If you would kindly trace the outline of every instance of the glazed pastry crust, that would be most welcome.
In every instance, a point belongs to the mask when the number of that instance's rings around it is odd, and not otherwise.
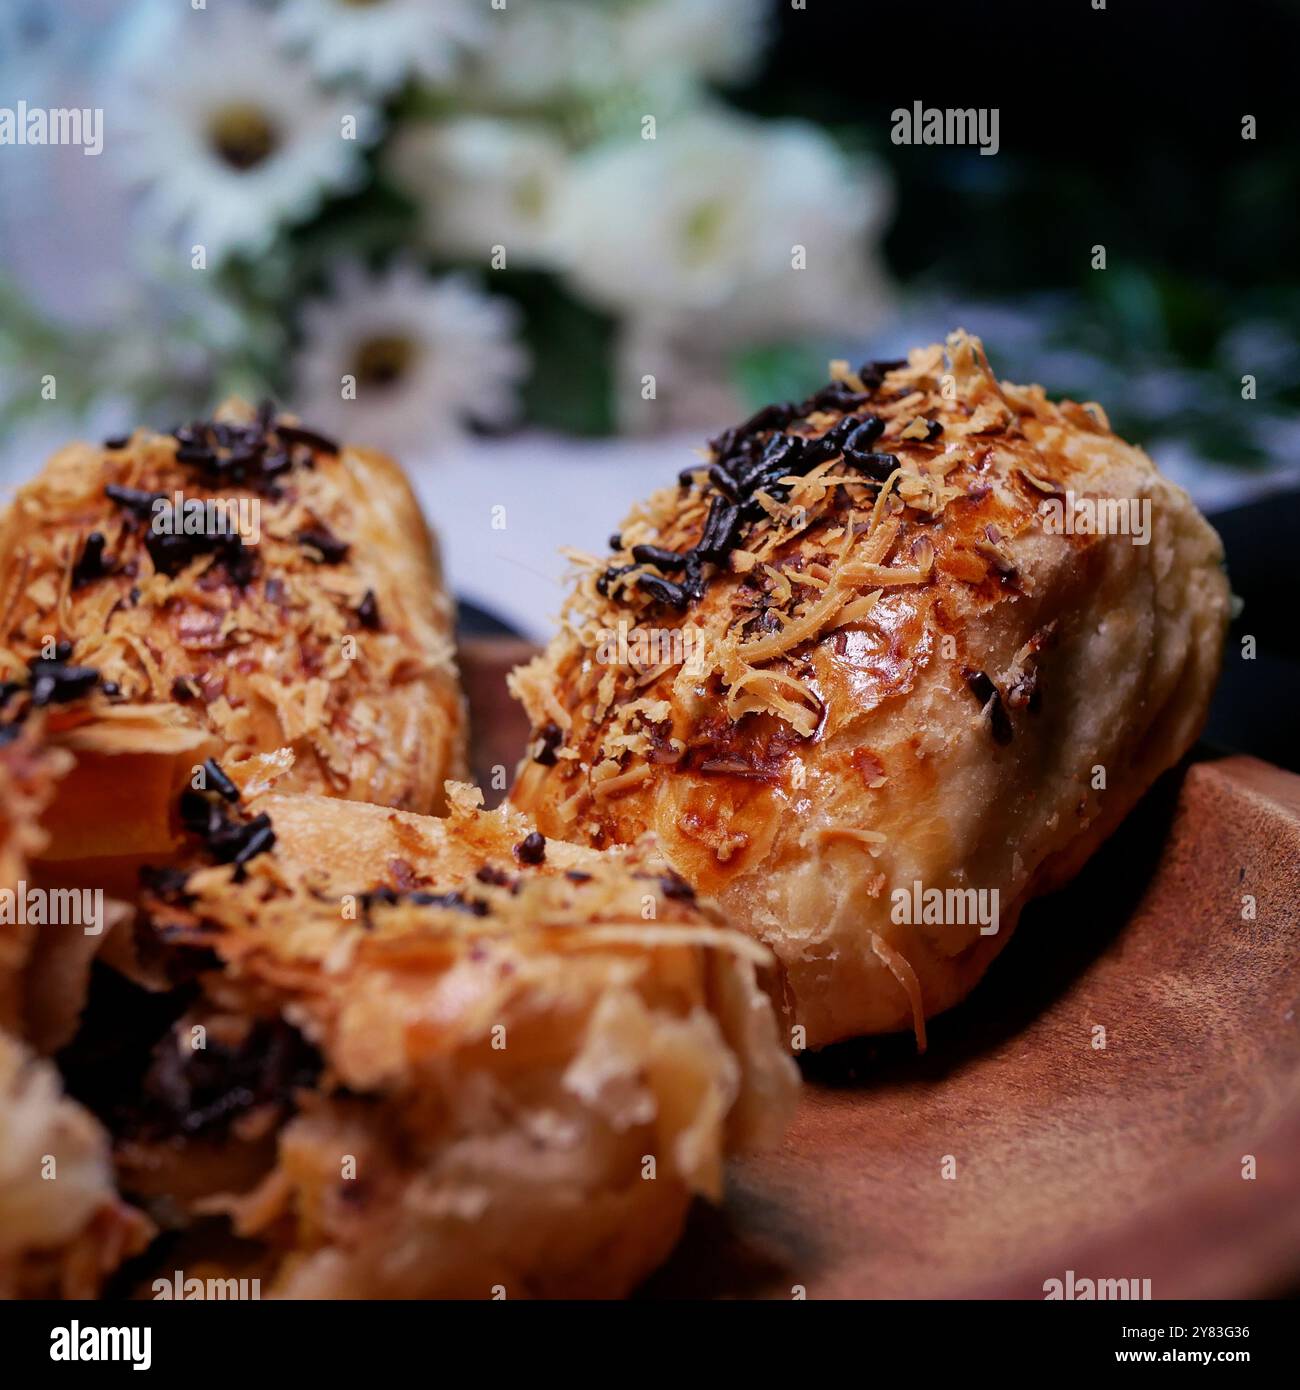
[[[159,1048],[181,1048],[197,1021],[218,1029],[257,1019],[286,1022],[320,1054],[320,1075],[293,1095],[292,1118],[245,1113],[221,1144],[123,1144],[126,1186],[151,1166],[162,1190],[177,1191],[159,1162],[192,1172],[195,1156],[208,1165],[185,1199],[190,1210],[228,1213],[239,1234],[263,1244],[264,1290],[288,1297],[451,1297],[534,1296],[615,1296],[631,1288],[672,1249],[693,1194],[719,1197],[724,1153],[779,1134],[792,1106],[796,1076],[755,973],[768,954],[697,905],[648,847],[610,856],[548,843],[542,863],[520,862],[531,825],[516,812],[482,813],[463,787],[446,822],[326,798],[265,796],[248,806],[276,826],[276,846],[249,862],[244,880],[227,866],[193,871],[181,890],[146,898],[149,934],[168,953],[212,952],[220,966],[199,976],[203,996]],[[274,1141],[251,1171],[243,1160],[270,1132]],[[419,900],[418,894],[449,894],[448,905]],[[357,895],[382,886],[395,900]],[[347,1154],[355,1160],[355,1180],[342,1175]]]
[[[648,544],[681,552],[697,544],[718,490],[702,462],[682,487],[659,492],[629,516],[612,560],[585,559],[559,637],[513,680],[535,730],[511,798],[548,833],[603,847],[654,832],[673,867],[782,959],[791,1013],[813,1047],[855,1035],[912,1028],[964,998],[1008,939],[1026,900],[1066,880],[1198,735],[1216,678],[1229,603],[1220,542],[1185,494],[1110,430],[1100,407],[1048,402],[1041,389],[996,382],[977,340],[960,333],[868,383],[839,363],[835,386],[783,419],[785,430],[816,441],[847,415],[880,419],[874,477],[835,456],[759,500],[763,515],[739,535],[723,567],[709,566],[703,596],[680,612],[654,577],[680,582],[680,570],[636,558],[631,547]],[[1068,505],[1068,496],[1149,504],[1149,545],[1125,534],[1055,533],[1045,521],[1044,503]],[[979,922],[910,923],[892,894],[922,888],[997,890],[999,931],[982,936]],[[677,650],[636,648],[637,631],[691,636],[685,661]],[[755,429],[760,453],[773,426]]]
[[[216,756],[242,783],[257,775],[280,786],[425,811],[441,810],[443,781],[463,770],[465,717],[452,646],[453,613],[430,536],[403,475],[393,461],[374,451],[278,435],[287,420],[258,416],[236,401],[204,429],[247,427],[261,456],[289,459],[271,476],[226,486],[188,461],[175,436],[138,431],[120,448],[73,444],[56,454],[0,518],[0,682],[27,680],[28,665],[50,639],[71,642],[70,662],[99,671],[100,683],[88,696],[52,709],[48,736],[77,760],[46,820],[53,839],[45,854],[71,880],[102,882],[110,869],[126,884],[141,862],[158,862],[176,849],[175,794],[205,757]],[[166,496],[258,504],[260,537],[232,565],[210,547],[158,566],[148,545],[151,515],[105,495],[106,485]],[[88,537],[100,535],[105,565],[87,562]],[[130,815],[106,814],[130,788]]]
[[[13,729],[0,744],[0,887],[14,890],[27,879],[30,860],[44,847],[47,839],[38,822],[54,794],[57,782],[72,761],[68,754],[45,747],[37,735],[37,720],[28,727]],[[25,1025],[23,977],[31,955],[36,934],[34,924],[13,920],[0,923],[0,1029],[21,1035]]]

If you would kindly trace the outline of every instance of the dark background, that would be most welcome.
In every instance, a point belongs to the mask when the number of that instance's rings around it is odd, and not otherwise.
[[[1006,0],[977,4],[825,4],[812,0],[802,13],[782,7],[781,31],[761,80],[739,100],[760,114],[801,114],[844,130],[888,130],[891,110],[921,100],[928,106],[999,106],[1001,151],[996,158],[940,147],[872,147],[888,161],[898,186],[897,212],[885,244],[891,270],[911,285],[969,286],[983,297],[1068,288],[1080,299],[1078,333],[1104,353],[1166,352],[1192,365],[1209,363],[1220,334],[1253,311],[1272,312],[1300,325],[1300,6],[1287,0],[1110,0],[1102,12],[1085,0]],[[1300,770],[1300,589],[1295,560],[1300,538],[1300,493],[1292,492],[1215,515],[1242,610],[1233,627],[1206,739]],[[1231,415],[1206,421],[1201,436],[1210,453],[1233,454]],[[1112,267],[1104,276],[1091,273],[1085,248],[1105,243]],[[1286,405],[1300,407],[1300,393],[1293,378],[1278,387]],[[1257,140],[1241,140],[1241,116],[1257,118]],[[1253,662],[1240,655],[1245,633],[1259,644]]]
[[[806,12],[780,6],[781,28],[760,81],[734,98],[761,115],[804,115],[851,135],[855,126],[888,133],[890,110],[921,100],[928,106],[998,106],[1002,151],[993,159],[942,147],[900,149],[876,143],[900,183],[896,217],[885,245],[897,274],[977,279],[989,292],[1085,281],[1087,266],[1075,253],[1082,224],[1091,240],[1122,248],[1169,275],[1250,294],[1274,278],[1295,288],[1300,248],[1300,124],[1295,101],[1300,51],[1300,7],[1291,0],[1110,0],[1106,11],[1092,11],[1089,0],[997,0],[919,5],[810,1]],[[1254,143],[1240,139],[1240,116],[1256,115],[1261,129]]]
[[[1273,316],[1300,328],[1300,116],[1297,111],[1300,4],[1291,0],[1109,0],[1106,11],[1093,11],[1090,0],[989,0],[921,5],[810,2],[805,12],[779,5],[780,27],[760,80],[729,97],[760,115],[808,116],[885,161],[896,184],[895,214],[884,244],[889,269],[910,294],[1016,301],[1038,294],[1059,295],[1061,342],[1139,373],[1159,364],[1214,371],[1224,336],[1243,321]],[[999,107],[1001,150],[993,159],[967,149],[890,145],[890,112],[919,100],[929,107]],[[1188,409],[1184,432],[1203,455],[1248,467],[1265,461],[1266,450],[1234,428],[1235,391],[1225,388]],[[1145,443],[1159,414],[1113,398],[1106,401],[1115,428]],[[1041,380],[1012,344],[987,334],[991,356],[1012,379]],[[1295,377],[1273,381],[1261,362],[1260,399],[1296,411],[1300,397]],[[1077,380],[1044,381],[1050,392],[1088,397],[1087,367]],[[1107,247],[1107,273],[1093,272],[1088,254],[1095,243]],[[1257,118],[1256,140],[1241,139],[1241,118]]]

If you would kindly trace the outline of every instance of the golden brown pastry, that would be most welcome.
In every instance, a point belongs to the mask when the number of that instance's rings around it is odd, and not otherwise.
[[[258,774],[278,787],[367,800],[418,811],[441,810],[443,781],[463,769],[464,715],[452,648],[452,612],[432,542],[405,479],[393,461],[369,450],[336,445],[266,408],[256,413],[236,402],[206,421],[163,435],[143,430],[107,445],[72,444],[55,455],[0,518],[0,720],[10,721],[32,704],[49,708],[48,737],[77,759],[47,815],[46,873],[128,891],[137,865],[164,859],[180,842],[172,807],[196,765],[213,755],[244,782]]]
[[[835,368],[833,383],[804,404],[772,407],[713,441],[705,459],[628,516],[609,559],[587,562],[550,649],[513,678],[535,733],[511,798],[548,834],[604,847],[654,832],[673,867],[782,959],[793,1018],[813,1047],[854,1035],[915,1027],[965,997],[1010,935],[1026,901],[1068,879],[1199,733],[1215,681],[1229,605],[1219,540],[1185,494],[1111,431],[1099,406],[1048,402],[1041,389],[997,382],[976,339],[960,333],[899,363]]]
[[[197,799],[209,803],[208,845],[222,853],[236,837],[261,846],[243,862],[152,874],[133,962],[111,977],[102,963],[81,1034],[65,1056],[71,1086],[97,1106],[113,1130],[122,1186],[166,1220],[222,1213],[253,1246],[264,1294],[296,1297],[609,1296],[625,1293],[672,1249],[693,1193],[718,1197],[725,1151],[780,1131],[792,1103],[796,1073],[754,971],[769,955],[695,903],[688,888],[647,848],[607,855],[544,841],[516,811],[478,812],[475,791],[463,787],[446,821],[309,795],[265,796],[249,804],[190,794],[184,818],[198,823]]]
[[[6,901],[0,893],[0,1027],[45,1053],[53,1052],[72,1036],[82,1006],[92,961],[114,938],[115,929],[130,918],[130,907],[93,882],[54,884],[37,867],[50,839],[43,824],[75,759],[67,750],[46,742],[47,710],[26,710],[18,720],[0,724],[0,884],[15,895]],[[103,805],[100,815],[111,816],[114,808]]]
[[[121,1261],[144,1247],[150,1223],[122,1203],[115,1192],[108,1136],[88,1112],[64,1096],[54,1065],[33,1056],[9,1031],[17,1021],[16,983],[29,950],[29,932],[12,922],[13,895],[27,892],[27,857],[41,842],[34,820],[59,768],[60,758],[42,750],[29,731],[0,738],[0,891],[7,895],[0,927],[0,1297],[93,1297]]]
[[[16,894],[25,890],[31,858],[44,846],[46,838],[38,822],[54,793],[57,781],[71,763],[70,755],[44,747],[37,734],[38,720],[28,725],[0,725],[0,891]],[[20,1035],[24,1029],[23,974],[29,961],[37,932],[37,924],[12,903],[0,903],[0,1028]]]

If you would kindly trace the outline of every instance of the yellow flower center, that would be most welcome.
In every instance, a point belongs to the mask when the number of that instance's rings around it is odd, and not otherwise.
[[[364,341],[356,352],[354,370],[358,383],[378,387],[391,386],[401,379],[408,371],[417,354],[416,346],[407,338],[396,336],[379,336]]]
[[[522,178],[515,186],[514,195],[516,208],[522,216],[534,220],[540,217],[544,209],[546,198],[542,180],[535,175]]]
[[[687,216],[683,230],[683,253],[688,263],[699,264],[706,262],[714,254],[726,224],[726,207],[719,199],[698,204]]]
[[[218,110],[213,116],[209,130],[212,145],[219,157],[231,167],[242,172],[261,164],[272,154],[278,142],[278,130],[264,111],[250,103],[232,103]]]

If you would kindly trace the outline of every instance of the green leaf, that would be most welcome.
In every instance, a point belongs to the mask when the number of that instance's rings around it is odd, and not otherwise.
[[[579,435],[605,435],[614,430],[614,350],[615,326],[612,319],[577,302],[563,291],[553,278],[536,272],[499,272],[492,277],[491,289],[509,294],[520,305],[524,318],[524,337],[532,357],[532,370],[523,390],[525,413],[529,422],[548,428]]]

